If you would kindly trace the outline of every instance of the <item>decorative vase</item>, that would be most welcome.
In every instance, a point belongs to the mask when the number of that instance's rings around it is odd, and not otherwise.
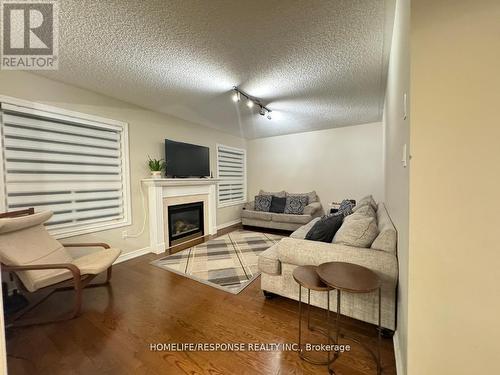
[[[161,178],[162,172],[160,171],[151,171],[151,178],[156,179],[157,179]]]

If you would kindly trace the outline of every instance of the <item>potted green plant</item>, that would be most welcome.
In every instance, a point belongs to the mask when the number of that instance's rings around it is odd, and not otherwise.
[[[148,165],[151,172],[151,177],[154,178],[161,178],[162,172],[166,167],[167,162],[163,159],[155,159],[148,156]]]

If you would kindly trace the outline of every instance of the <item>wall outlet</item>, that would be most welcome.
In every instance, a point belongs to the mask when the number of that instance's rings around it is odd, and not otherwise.
[[[403,147],[403,152],[402,159],[401,161],[404,168],[408,167],[407,166],[407,144],[404,144]]]
[[[122,237],[123,239],[127,239],[128,237],[128,232],[127,231],[123,231],[122,233]]]

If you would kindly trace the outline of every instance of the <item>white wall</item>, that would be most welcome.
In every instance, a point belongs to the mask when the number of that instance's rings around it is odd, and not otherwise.
[[[149,245],[149,232],[146,227],[145,233],[138,238],[122,239],[122,231],[137,232],[142,224],[143,216],[141,204],[140,179],[150,176],[146,161],[148,156],[159,158],[164,158],[164,138],[210,146],[211,166],[215,176],[216,166],[216,152],[215,147],[217,143],[235,147],[246,148],[246,140],[216,130],[201,126],[170,116],[154,112],[86,90],[44,78],[40,76],[18,71],[1,71],[0,76],[0,95],[5,95],[89,114],[122,121],[129,123],[129,137],[132,205],[132,226],[119,228],[71,238],[70,241],[83,242],[106,242],[121,249],[125,253],[144,248]],[[240,217],[240,206],[233,206],[217,210],[217,224],[219,225],[236,220]]]
[[[248,152],[248,183],[249,201],[253,199],[260,189],[271,191],[284,190],[291,192],[303,192],[316,190],[326,210],[329,203],[347,198],[358,199],[367,194],[372,194],[376,200],[384,200],[383,175],[383,131],[381,122],[340,128],[251,140],[247,142]]]
[[[409,251],[408,247],[409,219],[409,176],[410,164],[406,168],[402,165],[403,149],[405,143],[410,150],[410,126],[409,105],[406,121],[404,117],[404,93],[409,94],[409,81],[410,69],[409,52],[410,0],[397,0],[396,7],[388,75],[384,113],[384,124],[385,193],[387,209],[398,232],[398,251],[399,273],[397,316],[397,329],[395,334],[396,350],[396,356],[400,372],[406,374],[407,350],[408,310],[408,271]]]

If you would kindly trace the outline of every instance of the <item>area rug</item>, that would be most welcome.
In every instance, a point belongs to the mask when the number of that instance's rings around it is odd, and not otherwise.
[[[284,236],[243,230],[238,230],[210,240],[204,243],[154,261],[150,263],[161,268],[184,276],[230,293],[237,294],[252,282],[260,273],[258,269],[258,255],[280,240]]]

